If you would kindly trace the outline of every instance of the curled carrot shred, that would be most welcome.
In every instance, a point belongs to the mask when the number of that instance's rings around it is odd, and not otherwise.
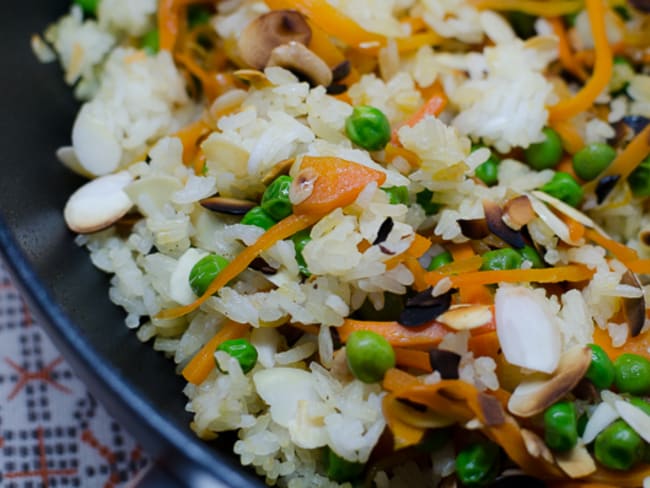
[[[549,117],[551,121],[568,119],[590,108],[596,99],[607,86],[611,78],[613,67],[613,62],[605,25],[605,8],[602,0],[586,0],[586,7],[590,22],[595,46],[596,60],[593,75],[577,94],[571,98],[559,102],[549,108]]]
[[[204,120],[200,119],[175,132],[175,136],[178,137],[183,145],[183,161],[185,165],[191,164],[194,160],[199,150],[198,143],[199,140],[210,132],[210,128]]]
[[[184,19],[186,7],[193,4],[214,4],[213,0],[159,0],[157,15],[159,34],[159,45],[161,50],[173,51],[182,28],[180,19]]]
[[[182,371],[183,377],[189,382],[195,385],[201,384],[215,367],[214,353],[217,347],[222,343],[228,340],[239,338],[246,336],[250,330],[250,326],[232,321],[228,320],[218,331],[194,356]]]
[[[414,368],[426,372],[432,372],[429,354],[427,352],[403,348],[393,348],[395,355],[397,365],[407,368]]]
[[[263,234],[255,243],[244,250],[223,269],[212,282],[203,295],[189,305],[163,310],[156,317],[160,319],[176,318],[188,314],[195,310],[211,296],[246,269],[251,262],[263,251],[269,248],[278,241],[285,239],[300,231],[309,227],[318,220],[318,216],[297,215],[293,214],[276,224]]]
[[[604,248],[618,259],[624,263],[638,259],[638,255],[636,251],[616,241],[605,236],[599,232],[593,229],[585,229],[585,237]]]
[[[583,82],[588,78],[587,74],[583,67],[577,62],[573,54],[564,24],[561,18],[555,17],[548,20],[553,30],[559,41],[558,48],[559,59],[564,69],[571,73]]]

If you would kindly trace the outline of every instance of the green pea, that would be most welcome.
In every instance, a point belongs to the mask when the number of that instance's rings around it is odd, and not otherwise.
[[[583,196],[583,190],[579,183],[569,174],[564,172],[560,171],[556,172],[551,180],[540,188],[540,190],[574,207],[578,206],[582,200]]]
[[[456,468],[456,473],[462,484],[469,486],[480,486],[487,485],[495,479],[499,468],[499,459],[500,451],[498,445],[491,443],[483,442],[469,445],[463,449],[457,454],[455,462]]]
[[[510,248],[505,248],[489,251],[482,255],[482,262],[481,270],[503,270],[516,269],[520,268],[523,263],[523,258],[518,252]]]
[[[296,254],[296,260],[299,266],[300,272],[307,277],[311,276],[302,253],[307,243],[311,241],[310,230],[306,229],[294,234],[291,238],[292,242],[293,242]]]
[[[636,395],[641,395],[650,393],[650,361],[644,357],[636,354],[628,353],[624,353],[617,358],[614,363],[615,373],[614,383],[619,392],[630,393]]]
[[[645,197],[650,196],[650,157],[648,157],[637,166],[628,177],[628,183],[634,195],[638,197]]]
[[[198,296],[202,296],[216,277],[230,262],[222,256],[215,254],[210,254],[199,260],[192,268],[189,275],[189,283],[194,293]]]
[[[594,179],[612,163],[616,156],[616,149],[605,143],[591,143],[573,155],[573,168],[576,174],[583,180],[589,181]]]
[[[159,33],[158,29],[152,29],[145,34],[142,38],[141,43],[142,48],[150,55],[156,54],[159,50]]]
[[[188,26],[191,28],[208,23],[210,19],[211,15],[209,10],[204,7],[200,5],[189,5],[187,12],[187,18]]]
[[[407,186],[392,186],[394,187],[380,188],[388,195],[390,204],[400,204],[409,205],[409,192]]]
[[[279,221],[291,215],[293,210],[289,195],[293,178],[287,175],[282,175],[273,181],[266,189],[263,194],[260,205],[264,211],[277,221]]]
[[[523,259],[531,262],[533,268],[545,268],[545,263],[535,248],[526,244],[524,247],[518,250],[519,253]]]
[[[563,152],[561,140],[557,132],[548,127],[543,129],[543,134],[546,136],[544,141],[530,145],[525,151],[525,159],[527,164],[534,169],[539,171],[555,167],[562,157]]]
[[[432,271],[437,269],[445,265],[449,264],[453,262],[453,257],[449,251],[445,251],[439,254],[438,254],[432,258],[427,269],[428,271]]]
[[[262,228],[267,230],[277,223],[262,207],[256,206],[247,212],[243,217],[240,223],[248,225],[254,225]]]
[[[100,1],[101,0],[74,0],[75,4],[79,5],[84,13],[91,16],[96,16],[97,11]]]
[[[420,191],[416,195],[416,203],[422,207],[425,212],[427,216],[435,214],[439,211],[441,205],[432,201],[433,196],[433,192],[427,189]]]
[[[558,452],[565,452],[573,448],[577,442],[577,416],[574,404],[567,401],[559,401],[545,410],[544,415],[544,419],[545,441],[549,448]]]
[[[614,365],[605,351],[599,346],[595,344],[589,344],[591,351],[591,362],[589,367],[585,376],[588,379],[599,389],[608,389],[613,383],[615,375],[615,370]]]
[[[387,370],[395,366],[395,354],[392,347],[384,337],[372,331],[359,330],[353,332],[348,338],[346,349],[348,365],[350,370],[356,378],[366,383],[374,383],[382,380]]]
[[[637,397],[630,397],[629,399],[629,403],[640,409],[645,413],[650,416],[650,403],[647,401],[641,398]]]
[[[355,144],[369,151],[375,151],[383,149],[389,141],[391,137],[391,131],[390,124],[386,116],[379,109],[369,106],[358,106],[353,109],[352,113],[346,120],[345,127],[348,138]]]
[[[644,453],[644,443],[642,438],[623,420],[617,420],[601,432],[595,439],[594,452],[596,458],[600,464],[610,469],[621,470],[625,470],[629,469],[637,463],[642,457]]]
[[[498,164],[491,160],[487,160],[479,165],[475,170],[475,176],[485,183],[487,186],[491,186],[495,185],[498,181]]]
[[[239,363],[243,372],[248,373],[256,364],[258,357],[258,353],[256,349],[248,340],[242,338],[236,339],[226,340],[219,345],[216,350],[225,352],[237,360]]]
[[[361,463],[352,462],[345,459],[338,455],[330,448],[326,446],[325,451],[325,468],[327,476],[332,480],[341,483],[352,481],[360,477],[363,472],[365,465]]]
[[[384,306],[380,310],[376,309],[373,303],[368,298],[364,301],[360,308],[356,311],[356,315],[359,319],[369,321],[396,321],[405,306],[405,295],[400,295],[388,292],[384,292]]]

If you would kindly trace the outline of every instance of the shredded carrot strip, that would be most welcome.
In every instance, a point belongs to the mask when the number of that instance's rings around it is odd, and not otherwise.
[[[448,99],[440,82],[436,81],[429,90],[430,95],[427,101],[421,106],[419,110],[415,113],[401,125],[393,129],[391,141],[395,146],[400,145],[398,134],[399,129],[404,126],[413,127],[419,122],[427,116],[436,116],[440,115],[447,105]]]
[[[195,310],[210,297],[246,269],[251,262],[263,251],[269,248],[278,241],[285,239],[300,231],[313,225],[319,218],[318,216],[297,215],[293,214],[276,224],[267,231],[252,245],[245,249],[220,272],[210,285],[204,294],[191,304],[161,311],[156,318],[165,319],[176,318],[187,314]]]
[[[336,329],[341,340],[344,344],[352,332],[359,330],[369,330],[385,337],[392,346],[423,350],[429,349],[438,345],[445,335],[455,331],[434,320],[421,326],[415,327],[405,327],[394,321],[383,322],[379,321],[364,321],[352,319],[345,319],[343,324]],[[473,337],[495,331],[495,327],[493,313],[488,323],[470,331]]]
[[[400,146],[391,142],[386,146],[385,151],[385,157],[388,162],[392,162],[398,157],[402,157],[411,167],[416,168],[420,166],[420,159],[415,153]]]
[[[352,19],[330,4],[325,0],[265,0],[265,3],[273,10],[286,9],[292,9],[297,10],[306,16],[328,34],[339,39],[348,45],[358,48],[372,47],[377,48],[385,44],[386,38],[382,35],[370,32],[364,29]]]
[[[418,444],[422,439],[425,433],[425,429],[413,426],[403,421],[397,413],[396,406],[397,400],[393,394],[387,394],[382,400],[382,410],[387,423],[393,435],[395,449],[399,449]]]
[[[205,167],[207,158],[206,159],[206,155],[202,152],[201,152],[196,155],[192,164],[195,174],[200,176],[204,174]]]
[[[222,343],[228,340],[239,338],[246,336],[250,330],[250,326],[232,321],[228,320],[216,334],[197,352],[189,363],[185,367],[182,372],[183,377],[189,382],[196,385],[202,383],[209,374],[216,366],[214,355],[216,348]]]
[[[444,40],[440,35],[433,31],[430,30],[422,33],[413,34],[409,36],[394,39],[396,43],[398,51],[401,53],[408,53],[416,50],[423,46],[431,46],[439,44]]]
[[[590,22],[595,45],[596,59],[594,71],[590,79],[575,96],[567,100],[563,100],[549,108],[549,117],[550,121],[568,119],[588,109],[607,86],[611,78],[613,66],[612,56],[606,31],[605,20],[605,8],[602,0],[586,0],[586,6]]]
[[[414,282],[412,286],[417,292],[422,291],[430,287],[426,281],[426,270],[421,266],[419,262],[416,258],[411,256],[407,256],[404,260],[405,266],[410,270],[414,277]]]
[[[392,257],[384,262],[387,270],[392,269],[399,264],[406,261],[409,257],[416,259],[421,257],[431,246],[431,241],[427,238],[416,233],[413,241],[408,249],[403,253]]]
[[[397,364],[402,367],[418,369],[424,372],[432,372],[429,354],[427,352],[402,348],[394,348],[395,355]]]
[[[585,232],[585,237],[609,251],[612,255],[624,263],[638,259],[638,255],[636,251],[618,242],[603,235],[599,232],[593,229],[587,229]]]
[[[555,214],[564,222],[567,227],[569,231],[569,237],[572,242],[576,242],[583,238],[585,234],[586,230],[584,225],[567,215],[559,212]]]
[[[616,175],[620,175],[620,181],[625,180],[629,175],[650,153],[650,123],[633,138],[623,151],[619,154],[608,168],[596,179],[590,182],[584,187],[586,192],[593,192],[599,180],[606,176]]]
[[[420,384],[419,380],[411,374],[395,368],[391,368],[386,372],[382,381],[382,386],[386,391],[393,392],[397,392],[415,385]]]
[[[573,54],[564,24],[563,20],[558,17],[553,17],[555,18],[548,19],[552,27],[555,34],[559,38],[558,50],[560,62],[565,70],[571,73],[584,82],[588,76],[586,72],[582,66],[578,64]]]
[[[563,148],[570,154],[574,154],[583,148],[585,145],[583,138],[575,126],[571,122],[564,120],[559,120],[555,121],[552,121],[550,125],[559,135],[563,145]],[[572,164],[571,169],[572,171]]]
[[[593,275],[594,271],[582,265],[569,265],[552,268],[536,269],[521,269],[490,271],[480,271],[449,277],[452,283],[452,288],[461,288],[468,285],[481,285],[494,284],[504,282],[513,283],[522,282],[555,283],[565,281],[576,282],[590,279]],[[440,280],[442,275],[435,272],[429,272],[427,276],[427,280],[429,284],[434,285]]]
[[[198,141],[210,132],[210,128],[203,119],[200,119],[176,132],[175,137],[178,137],[181,141],[183,145],[183,161],[186,166],[192,163],[198,151]]]
[[[650,259],[638,259],[634,260],[631,260],[624,263],[628,268],[631,271],[638,274],[650,274]]]
[[[478,9],[485,9],[505,11],[517,11],[536,16],[549,17],[553,17],[565,15],[577,12],[582,8],[583,2],[579,0],[550,1],[518,0],[475,0],[472,2]]]
[[[482,265],[483,261],[481,256],[476,255],[459,260],[453,262],[442,266],[435,271],[446,275],[459,274],[469,272],[478,271]]]
[[[205,95],[208,100],[211,101],[223,92],[223,88],[217,79],[216,72],[210,72],[205,70],[187,54],[178,52],[174,54],[174,57],[177,62],[182,65],[193,75],[200,81]]]
[[[485,286],[480,284],[468,283],[463,286],[459,287],[459,295],[461,303],[478,303],[487,304],[492,303],[492,296]],[[467,271],[477,271],[482,264],[482,259],[474,251],[469,241],[465,243],[449,246],[450,251],[454,260],[454,263],[466,263],[470,264],[470,259],[474,259],[471,263],[474,266],[478,264],[477,268],[473,270],[467,265]],[[440,269],[435,273],[446,273],[444,270]],[[480,258],[480,262],[476,259],[476,257]],[[430,274],[429,278],[435,275]]]

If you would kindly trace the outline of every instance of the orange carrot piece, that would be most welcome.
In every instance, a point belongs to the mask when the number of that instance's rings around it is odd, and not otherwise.
[[[361,27],[358,23],[330,4],[325,0],[264,0],[271,10],[288,9],[298,10],[328,34],[339,39],[349,46],[360,48],[377,48],[385,44],[386,38],[382,35],[370,32]]]
[[[158,3],[157,17],[159,34],[159,46],[161,50],[173,51],[181,28],[181,16],[184,20],[185,7],[194,4],[209,4],[214,3],[213,0],[159,0]]]
[[[585,229],[585,237],[609,251],[612,255],[624,263],[638,259],[638,255],[636,251],[618,242],[603,235],[599,232],[593,229]]]
[[[421,265],[417,259],[411,256],[407,255],[404,260],[405,266],[410,270],[414,278],[413,287],[417,292],[423,291],[430,287],[426,280],[426,276],[427,272]]]
[[[586,7],[590,22],[595,45],[596,59],[593,75],[577,94],[569,99],[560,101],[556,105],[549,107],[549,121],[566,120],[590,108],[596,99],[607,86],[610,80],[613,68],[613,64],[611,50],[607,36],[605,24],[605,7],[602,0],[585,0]]]
[[[582,149],[585,145],[583,138],[575,126],[569,121],[563,120],[552,121],[550,125],[558,134],[562,142],[563,147],[568,153],[572,155]],[[569,158],[570,173],[573,173],[573,167],[572,162]],[[558,170],[567,171],[567,168],[557,168]]]
[[[427,29],[427,25],[421,17],[415,17],[407,16],[400,19],[400,23],[404,24],[408,24],[411,28],[411,33],[413,34]]]
[[[635,337],[629,337],[625,343],[619,347],[614,347],[608,332],[598,327],[594,327],[593,341],[605,350],[612,361],[622,354],[627,353],[637,354],[645,357],[650,360],[650,332],[646,331]]]
[[[383,389],[392,392],[397,392],[415,385],[420,384],[419,380],[414,376],[408,373],[393,367],[386,372],[382,381],[382,385]]]
[[[209,374],[216,366],[214,356],[216,348],[222,343],[228,340],[240,338],[246,336],[251,326],[228,320],[216,334],[197,352],[189,363],[185,367],[182,372],[183,377],[189,382],[195,385],[202,383]]]
[[[200,119],[179,130],[175,133],[175,137],[178,137],[181,141],[183,145],[183,161],[185,165],[189,165],[194,160],[199,148],[198,143],[199,140],[210,132],[210,127],[206,124],[204,120]]]
[[[442,266],[435,271],[446,275],[459,274],[469,272],[478,271],[482,265],[483,261],[481,256],[475,255],[470,257],[458,260]]]
[[[430,373],[432,370],[429,354],[426,352],[417,350],[402,348],[394,348],[397,365],[407,368],[413,368],[421,371]]]
[[[492,296],[485,286],[481,284],[468,283],[463,286],[459,287],[459,295],[461,303],[476,303],[487,304],[492,303]],[[479,265],[473,270],[468,269],[468,271],[476,271],[482,266],[482,258],[475,253],[470,242],[463,243],[449,246],[450,251],[454,260],[449,266],[455,263],[466,263],[470,264],[468,260],[473,259],[472,266]],[[439,273],[444,272],[440,269],[435,271]],[[480,263],[475,258],[480,258]]]
[[[585,226],[576,220],[565,214],[557,212],[559,213],[555,214],[564,222],[567,227],[569,231],[569,238],[574,242],[578,241],[584,237],[586,230]]]
[[[379,187],[386,179],[385,173],[360,164],[333,157],[323,157],[305,156],[302,160],[300,172],[312,172],[316,178],[313,184],[313,189],[310,195],[303,201],[293,207],[294,213],[298,215],[313,215],[321,217],[337,208],[344,207],[353,203],[361,192],[369,183],[376,182]]]
[[[263,251],[269,248],[278,241],[285,239],[300,231],[309,227],[318,220],[318,216],[297,215],[293,214],[279,222],[264,233],[255,243],[244,250],[223,269],[212,282],[204,294],[191,304],[161,311],[156,318],[165,319],[176,318],[187,314],[195,310],[210,297],[246,269],[251,262]]]
[[[650,259],[638,259],[636,260],[627,261],[625,264],[632,272],[639,274],[650,274]]]
[[[565,281],[573,282],[589,280],[593,275],[594,271],[582,265],[568,265],[553,268],[535,269],[521,269],[490,271],[479,271],[450,277],[453,288],[461,288],[470,285],[481,285],[494,284],[502,282],[514,283],[519,282],[554,283]],[[439,281],[441,274],[434,272],[430,272],[427,276],[427,280],[431,285],[435,285]]]
[[[500,346],[496,332],[493,331],[485,333],[473,335],[468,339],[468,349],[473,352],[476,357],[485,356],[496,358],[499,352]]]
[[[559,17],[555,17],[548,19],[552,28],[559,41],[558,48],[559,59],[564,69],[574,75],[583,82],[587,79],[588,75],[582,66],[578,64],[573,55],[563,20]]]
[[[397,48],[400,53],[406,53],[417,50],[423,46],[432,46],[441,43],[444,39],[440,35],[430,29],[429,31],[410,35],[405,37],[395,38]]]
[[[430,239],[421,235],[416,233],[413,241],[407,252],[411,257],[418,258],[422,257],[431,246],[431,242]]]

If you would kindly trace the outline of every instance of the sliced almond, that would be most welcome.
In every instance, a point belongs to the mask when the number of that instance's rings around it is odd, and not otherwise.
[[[285,174],[288,174],[291,167],[295,163],[295,158],[290,158],[281,161],[277,163],[263,176],[261,180],[264,185],[268,185],[274,181],[278,177]]]
[[[574,246],[581,245],[583,241],[575,241],[571,239],[568,226],[547,207],[545,203],[538,199],[532,196],[528,196],[533,209],[537,215],[555,234],[558,238],[567,243]]]
[[[490,323],[494,318],[491,306],[486,305],[475,304],[471,305],[454,305],[446,312],[438,316],[436,320],[441,323],[457,331],[474,329]]]
[[[601,402],[593,412],[586,425],[582,438],[583,444],[590,444],[596,437],[596,436],[612,423],[619,418],[619,413],[613,406],[606,402]]]
[[[560,359],[561,345],[561,335],[557,319],[553,314],[545,298],[535,293],[532,289],[521,286],[502,286],[497,291],[495,298],[495,314],[496,330],[505,359],[510,364],[549,374],[554,372]]]
[[[483,200],[483,207],[488,228],[495,235],[513,247],[519,249],[525,246],[525,242],[521,233],[509,227],[503,220],[503,211],[499,205],[495,202],[490,200]]]
[[[504,206],[503,220],[508,226],[515,230],[519,230],[535,218],[535,213],[528,197],[524,195],[522,195],[509,200]]]
[[[585,374],[591,362],[591,349],[581,346],[575,346],[567,351],[562,355],[555,374],[549,378],[541,380],[525,381],[517,386],[508,402],[508,408],[511,413],[524,418],[531,417],[543,411],[551,405],[562,398],[571,391]]]
[[[544,192],[538,191],[532,191],[532,195],[546,203],[561,213],[570,217],[574,220],[590,228],[598,229],[599,228],[593,220],[586,215],[575,208],[560,200]]]
[[[250,84],[253,88],[260,89],[269,87],[273,85],[266,75],[261,71],[253,69],[241,69],[233,72],[233,76],[240,80],[244,81]]]
[[[529,454],[535,458],[543,459],[550,463],[554,463],[553,455],[545,443],[544,440],[535,433],[527,429],[522,428],[521,433],[524,444]]]
[[[75,191],[68,200],[64,209],[64,220],[71,230],[78,233],[92,233],[107,228],[125,215],[131,208],[133,204],[131,200],[124,190],[127,185],[132,181],[132,176],[127,170],[118,173],[99,177],[87,183]]]
[[[615,402],[615,406],[622,419],[626,421],[646,442],[650,442],[650,415],[646,414],[644,411],[632,404],[625,401],[620,400]]]
[[[558,453],[556,456],[556,461],[558,465],[567,475],[573,479],[581,478],[589,475],[595,472],[597,468],[594,460],[585,446],[581,444],[579,444],[569,451],[565,453]]]

